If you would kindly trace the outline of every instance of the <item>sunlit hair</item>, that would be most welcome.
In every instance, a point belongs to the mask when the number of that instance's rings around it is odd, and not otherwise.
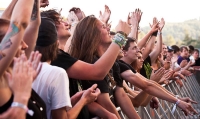
[[[69,52],[70,51],[71,56],[84,61],[87,62],[92,63],[93,59],[96,54],[97,57],[97,48],[100,43],[101,39],[101,33],[98,27],[98,19],[92,15],[86,17],[81,21],[77,24],[76,28],[73,35],[71,44],[70,48]]]
[[[0,42],[1,42],[7,31],[6,29],[6,32],[4,28],[7,27],[8,29],[10,22],[11,21],[4,19],[0,19]]]
[[[53,20],[55,24],[60,24],[60,18],[61,14],[59,12],[58,13],[56,9],[52,9],[45,11],[41,12],[41,16],[43,17],[47,17],[52,19]]]

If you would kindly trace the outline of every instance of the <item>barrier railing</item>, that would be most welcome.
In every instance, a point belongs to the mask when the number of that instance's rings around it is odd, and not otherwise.
[[[196,111],[197,109],[198,114],[194,115],[186,116],[185,115],[181,109],[177,107],[174,112],[173,114],[172,109],[174,105],[174,104],[171,103],[164,100],[159,99],[159,105],[158,109],[153,109],[148,105],[145,107],[139,106],[141,107],[137,108],[136,109],[141,118],[142,119],[200,119],[200,86],[197,81],[195,75],[191,75],[186,77],[186,82],[184,81],[182,81],[183,85],[181,88],[175,81],[170,81],[168,85],[162,85],[164,88],[176,95],[178,95],[181,97],[189,97],[194,100],[197,101],[198,104],[192,104],[193,107]],[[127,119],[120,108],[121,107],[118,107],[116,108],[120,115],[122,119]],[[92,118],[95,119],[99,119],[97,116],[96,118]]]
[[[200,117],[200,87],[196,79],[195,75],[191,75],[186,77],[186,83],[185,81],[181,81],[183,82],[183,86],[181,87],[174,81],[169,81],[171,82],[167,85],[161,85],[164,87],[169,91],[176,95],[178,95],[181,97],[189,97],[194,100],[198,102],[198,104],[192,104],[193,108],[197,110],[198,114],[195,115],[185,116],[183,112],[177,107],[174,113],[172,113],[172,109],[174,105],[174,104],[171,103],[164,100],[159,99],[159,105],[158,109],[151,109],[149,105],[145,107],[139,106],[141,107],[137,108],[139,116],[140,114],[141,119],[199,119]]]

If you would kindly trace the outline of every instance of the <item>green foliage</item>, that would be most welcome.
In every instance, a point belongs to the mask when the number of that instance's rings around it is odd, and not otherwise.
[[[194,19],[179,23],[166,23],[164,28],[162,32],[163,34],[163,42],[168,45],[172,45],[175,44],[179,46],[184,45],[192,45],[196,48],[200,48],[200,20]],[[150,27],[145,27],[141,28],[143,33],[146,34],[150,29]]]

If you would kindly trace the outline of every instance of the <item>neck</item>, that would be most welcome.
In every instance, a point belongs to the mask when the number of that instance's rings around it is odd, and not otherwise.
[[[64,48],[67,41],[66,39],[58,39],[59,44],[58,48],[63,50],[64,52]]]
[[[132,61],[124,56],[125,57],[123,57],[119,60],[122,60],[128,64],[130,64],[134,61]]]
[[[110,44],[106,45],[101,45],[97,48],[98,54],[100,57],[105,53],[108,48]]]

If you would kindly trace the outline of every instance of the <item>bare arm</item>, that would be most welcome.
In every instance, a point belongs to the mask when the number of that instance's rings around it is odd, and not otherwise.
[[[68,69],[67,68],[67,72],[69,76],[69,77],[79,79],[99,80],[105,79],[104,78],[109,71],[113,65],[116,59],[120,48],[119,47],[116,43],[112,43],[107,50],[100,58],[101,59],[97,60],[94,64],[89,64],[79,60],[75,63]],[[80,75],[77,75],[78,74]]]
[[[17,50],[20,44],[22,39],[23,39],[24,33],[24,32],[26,28],[29,23],[31,15],[31,13],[33,6],[34,0],[28,0],[30,1],[24,0],[18,0],[18,1],[15,6],[13,10],[12,17],[11,15],[10,25],[6,34],[2,40],[1,45],[0,43],[0,48],[1,52],[5,54],[3,57],[0,57],[0,67],[1,65],[0,72],[0,77],[7,68],[10,64],[12,62],[13,58],[17,52]]]
[[[28,47],[25,51],[26,56],[29,57],[31,52],[33,51],[36,44],[36,42],[38,35],[39,28],[41,21],[39,8],[40,6],[40,1],[38,0],[33,0],[35,1],[34,4],[32,12],[31,21],[26,30],[25,31],[24,37],[23,39],[26,43],[28,46]]]
[[[8,7],[7,7],[1,16],[2,19],[5,19],[10,20],[13,10],[18,0],[12,0]]]
[[[143,52],[142,51],[143,54],[142,55],[143,59],[146,59],[152,51],[153,49],[152,50],[153,46],[154,48],[155,42],[156,37],[155,36],[151,36],[147,44],[146,45],[146,46]]]

